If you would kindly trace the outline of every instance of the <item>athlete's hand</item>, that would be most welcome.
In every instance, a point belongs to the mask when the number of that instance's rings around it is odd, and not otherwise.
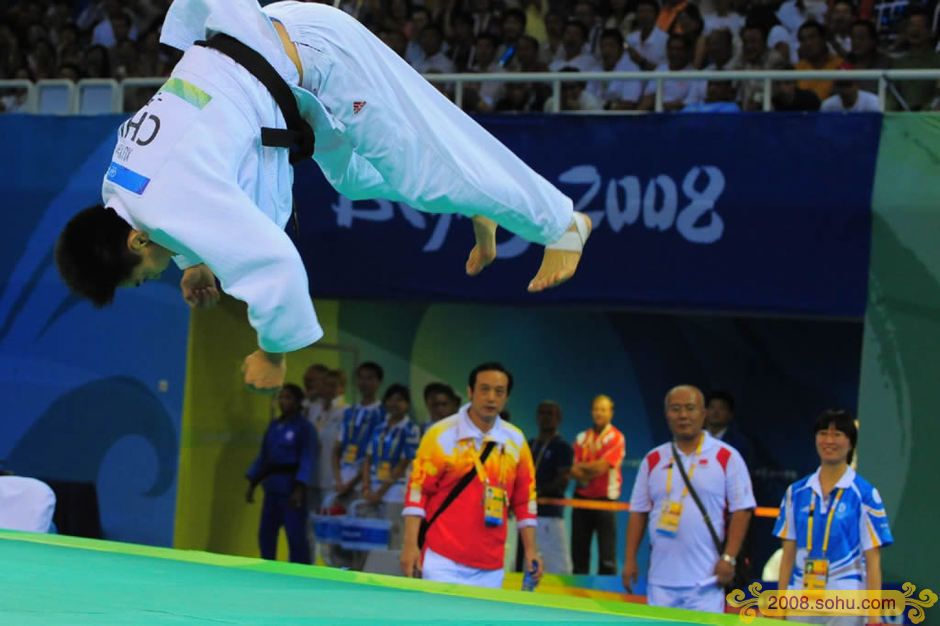
[[[215,276],[205,264],[201,264],[184,269],[180,285],[184,300],[193,308],[211,308],[220,300],[220,293],[216,285]]]
[[[286,359],[283,354],[274,354],[265,352],[259,349],[247,356],[242,366],[242,371],[244,375],[244,382],[250,391],[267,395],[273,395],[283,386],[286,375]]]
[[[542,559],[536,552],[525,552],[525,559],[524,563],[525,569],[528,573],[533,562],[536,562],[536,571],[533,576],[533,581],[538,584],[544,572],[544,564]]]
[[[400,556],[400,563],[403,574],[407,577],[421,577],[421,550],[415,545],[405,545]]]
[[[639,570],[638,565],[635,559],[625,561],[622,573],[622,580],[624,588],[628,593],[633,593],[633,585],[637,583]]]
[[[713,572],[717,577],[717,585],[723,587],[731,582],[734,576],[735,570],[734,566],[721,558],[716,564]]]

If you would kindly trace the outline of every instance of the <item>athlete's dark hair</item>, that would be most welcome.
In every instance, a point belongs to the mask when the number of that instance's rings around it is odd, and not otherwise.
[[[389,399],[392,395],[400,395],[410,406],[411,402],[411,395],[409,390],[405,385],[398,383],[389,386],[386,390],[383,396],[383,403]]]
[[[141,256],[127,248],[127,238],[132,227],[112,210],[98,204],[83,210],[69,220],[59,237],[54,250],[55,261],[60,275],[70,290],[81,297],[88,299],[99,308],[112,303],[117,286],[129,278],[133,270],[142,260]]]
[[[382,367],[378,364],[372,361],[368,361],[360,364],[356,369],[356,375],[363,370],[370,370],[374,372],[380,381],[384,378],[384,371]]]

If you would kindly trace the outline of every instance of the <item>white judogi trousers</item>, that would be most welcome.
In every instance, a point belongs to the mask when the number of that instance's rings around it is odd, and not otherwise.
[[[340,10],[318,3],[276,2],[263,9],[269,16],[282,22],[298,51],[303,69],[302,87],[315,95],[341,130],[339,141],[323,141],[318,134],[315,159],[334,188],[351,199],[385,198],[406,203],[422,211],[459,213],[466,216],[483,215],[525,239],[544,245],[558,239],[571,223],[573,202],[462,111],[360,23]]]
[[[654,606],[685,609],[718,613],[723,613],[725,609],[725,592],[723,588],[713,584],[705,586],[677,587],[667,587],[648,583],[647,592],[647,605]]]

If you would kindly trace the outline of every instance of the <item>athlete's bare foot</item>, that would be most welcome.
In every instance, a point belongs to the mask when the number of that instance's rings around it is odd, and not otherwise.
[[[466,265],[466,273],[472,277],[479,273],[496,258],[496,245],[495,236],[497,225],[493,220],[480,216],[474,216],[472,219],[476,244],[470,252]]]
[[[592,229],[592,222],[587,216],[581,213],[576,213],[569,228],[559,241],[546,247],[540,268],[528,287],[528,292],[538,292],[559,285],[572,277],[576,271],[582,252],[583,246]]]

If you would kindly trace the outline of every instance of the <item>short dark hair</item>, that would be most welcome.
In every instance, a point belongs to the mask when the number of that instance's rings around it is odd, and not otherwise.
[[[423,390],[423,397],[426,401],[431,395],[438,394],[444,394],[455,400],[459,400],[459,398],[451,386],[439,381],[435,381],[426,385]]]
[[[494,48],[494,50],[499,47],[499,40],[492,34],[488,32],[480,32],[474,39],[475,44],[482,40],[485,40],[490,42]]]
[[[658,12],[660,8],[660,3],[656,0],[637,0],[636,5],[637,8],[642,5],[646,5],[652,7]]]
[[[590,34],[587,26],[583,23],[577,20],[573,19],[568,19],[565,23],[565,29],[573,26],[577,27],[580,31],[584,40],[586,41]]]
[[[678,40],[682,42],[687,51],[692,51],[692,43],[689,38],[682,34],[674,33],[669,36],[667,42],[667,46],[673,42],[674,40]]]
[[[815,29],[823,40],[825,40],[827,36],[827,31],[826,27],[822,24],[815,20],[810,19],[805,22],[799,27],[797,35],[798,35],[805,30],[810,29]]]
[[[389,386],[386,390],[383,396],[383,403],[389,399],[392,395],[400,395],[407,401],[410,406],[411,402],[411,395],[409,390],[404,384],[396,383]]]
[[[355,371],[358,375],[362,370],[367,369],[372,370],[380,381],[384,378],[384,371],[382,367],[378,364],[371,361],[367,361],[360,364]]]
[[[852,15],[858,15],[858,10],[856,4],[851,0],[835,0],[832,4],[833,7],[838,4],[846,4],[850,7]]]
[[[722,390],[713,390],[706,393],[705,402],[706,406],[713,400],[719,400],[725,402],[732,414],[735,410],[735,401],[733,395],[729,392]]]
[[[475,384],[477,376],[480,372],[489,371],[496,371],[504,373],[508,377],[507,395],[511,394],[513,383],[513,377],[510,371],[505,366],[498,362],[493,361],[480,364],[473,369],[470,374],[468,383],[471,390],[475,389]]]
[[[99,204],[83,210],[69,220],[56,242],[54,254],[56,265],[60,275],[70,290],[79,296],[89,299],[98,309],[112,302],[118,286],[129,279],[133,270],[142,262],[142,257],[128,248],[127,239],[132,227],[114,211]]]
[[[869,35],[872,39],[877,41],[878,36],[877,33],[877,29],[875,25],[871,20],[863,19],[857,19],[852,23],[852,28],[859,26],[865,27]]]
[[[296,384],[292,383],[288,383],[282,386],[282,390],[290,393],[294,398],[298,405],[304,400],[305,394],[301,387]]]
[[[614,39],[621,48],[623,46],[624,38],[622,32],[618,29],[609,28],[603,30],[600,36],[600,41],[607,39]]]
[[[749,30],[757,30],[761,32],[762,38],[766,45],[769,34],[768,28],[762,23],[755,21],[750,21],[749,19],[740,31],[739,36],[743,38],[744,33]]]
[[[819,432],[828,429],[831,424],[835,426],[836,430],[840,431],[848,437],[851,445],[847,458],[847,462],[851,464],[857,444],[858,432],[854,418],[849,411],[841,409],[831,409],[823,412],[817,419],[814,425],[813,430],[814,437]]]

